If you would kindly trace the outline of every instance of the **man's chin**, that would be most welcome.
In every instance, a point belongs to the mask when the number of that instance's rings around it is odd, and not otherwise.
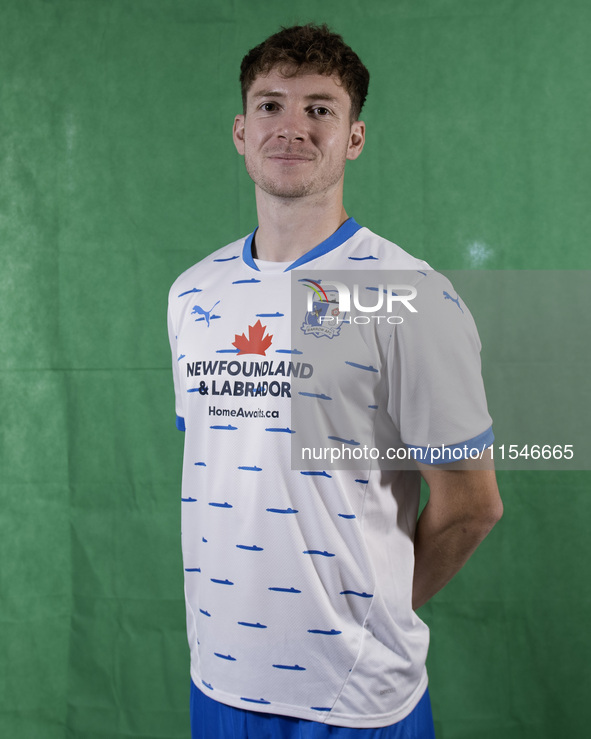
[[[259,182],[255,183],[259,188],[266,193],[277,198],[290,199],[300,198],[305,196],[311,194],[310,183],[295,183],[291,184],[271,182]]]

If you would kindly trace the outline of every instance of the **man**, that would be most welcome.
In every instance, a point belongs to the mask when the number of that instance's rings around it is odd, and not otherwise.
[[[416,525],[421,475],[416,471],[297,470],[291,468],[291,436],[305,431],[292,421],[292,393],[310,403],[304,410],[330,422],[330,395],[322,384],[321,368],[304,360],[322,340],[336,352],[340,337],[314,330],[290,331],[291,277],[307,270],[351,270],[368,261],[373,269],[408,269],[416,282],[423,328],[407,333],[390,324],[375,333],[375,349],[382,352],[378,367],[345,361],[330,371],[333,393],[352,408],[360,433],[370,432],[377,416],[400,444],[421,449],[435,443],[484,450],[493,440],[480,375],[478,338],[471,317],[445,280],[426,265],[347,217],[342,201],[345,164],[362,153],[366,126],[358,118],[367,93],[369,74],[355,53],[324,25],[284,28],[247,54],[240,67],[244,112],[234,120],[233,140],[254,182],[259,226],[254,233],[215,252],[179,277],[170,291],[169,316],[178,427],[186,432],[183,474],[182,516],[188,635],[191,655],[193,737],[366,737],[370,739],[424,739],[434,736],[425,668],[429,631],[414,611],[449,581],[500,517],[502,508],[492,469],[449,470],[426,461],[419,468],[430,489],[430,499]],[[443,334],[454,342],[451,352],[437,346]],[[308,382],[311,392],[293,392],[293,382]]]

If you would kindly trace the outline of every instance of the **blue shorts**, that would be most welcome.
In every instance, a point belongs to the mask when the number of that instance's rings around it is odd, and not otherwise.
[[[390,726],[375,728],[354,728],[334,726],[309,720],[258,712],[229,706],[216,701],[205,695],[191,682],[191,723],[192,739],[435,739],[434,729],[429,694],[427,689],[414,710],[404,719]]]

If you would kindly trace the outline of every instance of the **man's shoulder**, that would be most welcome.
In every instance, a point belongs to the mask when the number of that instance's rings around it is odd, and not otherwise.
[[[361,227],[351,241],[346,257],[349,268],[389,271],[402,278],[406,284],[411,284],[416,287],[420,284],[420,301],[425,312],[430,306],[433,311],[439,311],[441,299],[454,302],[463,314],[464,310],[460,305],[457,294],[448,277],[432,268],[428,262],[414,256],[393,242],[376,234],[366,227]]]
[[[179,275],[172,285],[170,292],[171,296],[180,293],[187,291],[199,292],[199,288],[196,283],[202,280],[215,277],[216,273],[221,273],[226,270],[234,264],[242,262],[242,251],[246,236],[241,238],[214,251],[206,256]]]
[[[363,269],[379,269],[428,271],[432,269],[427,262],[414,256],[395,243],[375,233],[366,227],[361,227],[350,241],[347,256],[347,261],[350,267],[355,267]]]

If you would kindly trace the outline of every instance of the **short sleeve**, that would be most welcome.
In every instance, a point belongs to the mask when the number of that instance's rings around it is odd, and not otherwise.
[[[169,302],[167,319],[169,340],[171,349],[172,359],[172,368],[175,397],[176,427],[180,430],[185,432],[185,414],[184,410],[180,379],[180,358],[177,349],[177,336],[171,309],[170,300]]]
[[[431,270],[416,286],[418,296],[412,301],[417,313],[405,313],[403,323],[396,326],[389,350],[390,382],[388,412],[399,430],[403,443],[418,450],[415,459],[428,463],[453,461],[428,452],[433,448],[464,449],[452,459],[467,458],[474,447],[481,451],[489,446],[494,439],[481,372],[480,341],[472,315],[447,278]]]

